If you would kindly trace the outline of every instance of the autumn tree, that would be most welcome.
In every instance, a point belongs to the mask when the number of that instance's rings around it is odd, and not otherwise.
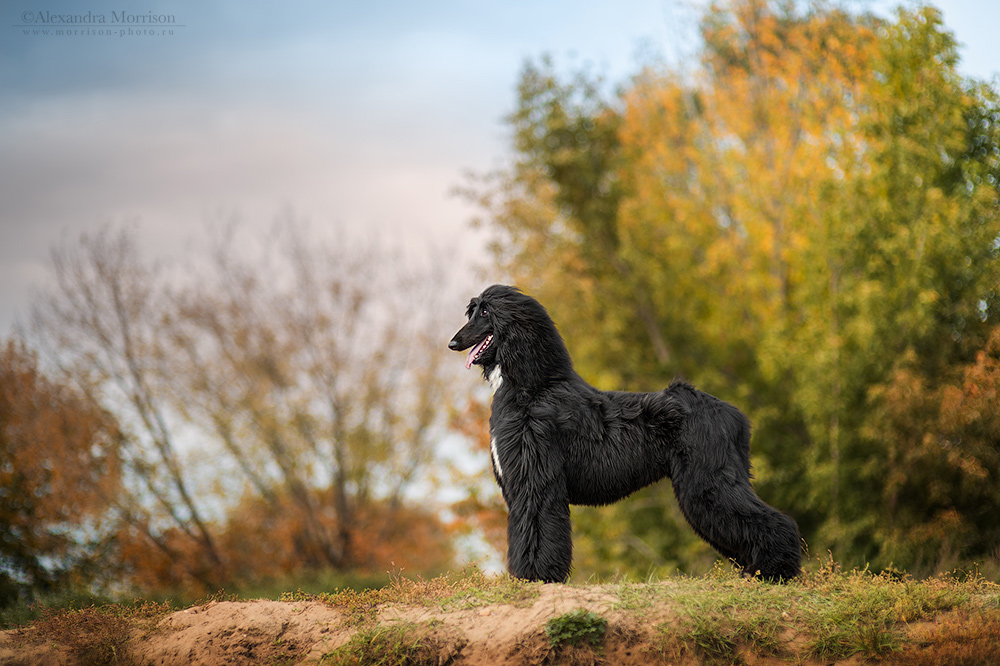
[[[295,555],[285,560],[312,567],[380,566],[370,555],[378,534],[375,517],[402,511],[405,494],[434,455],[433,446],[441,433],[447,404],[448,365],[441,363],[445,350],[434,313],[445,310],[434,277],[400,269],[387,274],[386,265],[405,266],[404,260],[387,261],[378,247],[352,246],[345,238],[330,246],[311,245],[291,221],[259,256],[240,256],[231,233],[217,241],[212,275],[173,295],[174,321],[163,337],[176,364],[169,380],[171,405],[221,445],[228,464],[237,466],[246,500],[277,517],[296,515]],[[442,561],[447,545],[443,543],[427,544]]]
[[[106,229],[54,252],[56,287],[39,299],[32,318],[34,335],[55,362],[122,424],[124,497],[117,543],[126,574],[138,587],[216,591],[228,581],[292,575],[302,569],[384,570],[393,562],[438,568],[450,558],[450,547],[432,507],[411,508],[408,492],[420,481],[444,426],[450,366],[440,362],[447,335],[434,318],[444,294],[433,274],[389,254],[388,249],[343,238],[324,243],[308,237],[302,223],[287,215],[256,247],[236,226],[227,227],[209,244],[211,256],[195,258],[183,271],[171,271],[142,260],[131,233]]]
[[[39,295],[30,317],[33,335],[39,346],[91,400],[117,415],[123,431],[121,450],[125,487],[121,506],[123,527],[118,540],[127,544],[131,534],[145,539],[185,572],[185,576],[208,588],[221,587],[223,562],[203,506],[196,500],[178,448],[176,423],[171,420],[160,377],[170,372],[164,361],[159,325],[167,319],[158,267],[147,266],[140,260],[133,235],[106,227],[96,234],[82,236],[78,245],[61,244],[53,249],[51,261],[56,287]]]
[[[477,191],[497,235],[494,244],[498,266],[548,304],[583,375],[602,388],[657,390],[678,374],[748,410],[755,425],[753,451],[758,493],[796,517],[810,545],[852,562],[888,566],[886,515],[873,513],[899,451],[875,425],[898,369],[911,369],[927,384],[954,376],[983,346],[997,320],[998,161],[1000,120],[995,90],[957,75],[955,43],[933,7],[898,12],[893,21],[852,14],[830,5],[739,0],[711,7],[701,23],[704,46],[699,68],[683,71],[648,67],[615,97],[602,95],[600,84],[579,77],[564,84],[548,64],[525,66],[512,125],[516,161]],[[686,532],[664,484],[612,509],[573,511],[586,566],[607,572],[607,559],[634,570],[699,566],[711,555]],[[924,514],[914,506],[906,515],[915,528]]]
[[[889,381],[877,389],[880,419],[871,424],[870,436],[887,441],[884,479],[877,491],[886,519],[878,524],[879,558],[883,564],[908,563],[919,570],[953,569],[972,560],[982,564],[995,563],[1000,555],[1000,424],[996,407],[1000,389],[1000,329],[995,329],[985,345],[970,362],[932,381],[914,368],[916,359],[912,353],[900,361]]]
[[[821,200],[830,244],[807,254],[797,309],[804,317],[789,328],[784,347],[771,343],[767,356],[799,386],[797,403],[810,424],[811,450],[805,463],[814,495],[807,498],[821,527],[817,541],[878,565],[916,566],[914,559],[895,560],[885,549],[880,535],[894,518],[871,510],[884,501],[882,494],[898,442],[894,437],[870,437],[879,409],[878,388],[892,382],[894,368],[914,362],[927,382],[946,382],[984,346],[999,317],[995,290],[1000,277],[996,241],[1000,229],[997,183],[987,175],[995,171],[1000,140],[996,95],[987,88],[958,76],[954,37],[944,29],[938,11],[926,8],[911,12],[899,11],[894,22],[881,27],[851,152],[835,161],[835,181]],[[987,144],[992,155],[975,152]],[[919,530],[921,519],[909,526]]]
[[[47,592],[60,585],[78,585],[113,580],[114,573],[99,571],[106,564],[100,556],[111,548],[108,520],[120,486],[120,432],[112,416],[69,385],[52,379],[41,367],[37,355],[20,339],[12,338],[0,350],[0,584],[8,592],[19,587],[35,592]]]

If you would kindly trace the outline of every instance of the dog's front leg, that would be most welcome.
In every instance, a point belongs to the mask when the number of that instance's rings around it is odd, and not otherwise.
[[[540,446],[531,434],[521,436],[511,465],[504,468],[504,493],[508,506],[508,569],[514,577],[549,582],[564,582],[569,575],[572,559],[572,547],[570,515],[566,484],[561,456],[546,446]]]

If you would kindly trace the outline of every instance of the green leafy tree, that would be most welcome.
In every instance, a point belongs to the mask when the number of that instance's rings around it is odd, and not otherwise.
[[[700,68],[692,72],[646,69],[615,99],[600,96],[601,85],[582,77],[563,85],[550,64],[525,67],[513,124],[517,161],[481,192],[497,235],[494,246],[500,267],[550,306],[582,374],[600,387],[656,391],[678,374],[747,410],[754,422],[753,459],[760,495],[795,516],[815,553],[830,548],[840,560],[887,566],[889,520],[934,520],[916,504],[890,517],[873,509],[885,502],[888,479],[899,464],[901,442],[878,426],[901,368],[927,384],[957,376],[982,348],[997,320],[999,123],[995,90],[957,75],[955,42],[933,7],[900,10],[891,22],[822,5],[739,0],[709,8],[701,25],[705,45]],[[710,555],[684,528],[664,484],[610,509],[574,511],[581,567],[593,571],[700,568]]]

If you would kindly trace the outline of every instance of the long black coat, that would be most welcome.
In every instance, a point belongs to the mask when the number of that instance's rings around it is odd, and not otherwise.
[[[752,574],[783,581],[800,573],[801,542],[795,521],[760,500],[750,485],[749,422],[737,408],[680,381],[656,393],[603,392],[589,385],[576,373],[562,339],[544,308],[535,300],[510,287],[495,284],[469,303],[469,323],[456,334],[449,346],[457,350],[472,347],[467,365],[478,364],[494,389],[490,423],[492,464],[508,508],[508,569],[516,577],[553,582],[565,580],[571,568],[572,550],[569,504],[602,505],[613,503],[664,477],[671,477],[680,508],[696,532],[719,552]]]

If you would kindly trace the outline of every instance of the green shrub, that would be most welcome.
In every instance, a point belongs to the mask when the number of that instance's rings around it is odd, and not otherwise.
[[[558,617],[550,619],[546,624],[545,631],[551,646],[555,648],[565,645],[575,645],[585,642],[594,647],[598,646],[603,639],[607,628],[607,621],[599,615],[584,609],[576,609]]]

